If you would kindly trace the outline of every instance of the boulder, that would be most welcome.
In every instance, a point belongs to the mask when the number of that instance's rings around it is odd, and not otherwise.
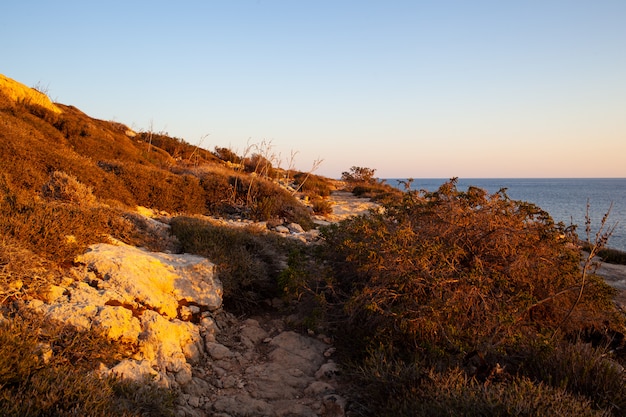
[[[211,310],[219,308],[221,304],[222,288],[221,284],[215,276],[214,265],[203,257],[187,254],[176,255],[172,254],[150,252],[127,245],[97,244],[90,247],[90,251],[77,257],[75,262],[86,265],[90,270],[96,271],[101,278],[98,287],[104,289],[112,289],[126,296],[125,301],[135,301],[170,318],[176,318],[180,301],[191,302]]]
[[[214,324],[208,316],[201,320],[202,327],[180,318],[189,320],[218,309],[221,305],[222,286],[215,276],[213,264],[204,258],[187,254],[176,255],[164,253],[153,253],[123,244],[99,244],[91,246],[90,251],[75,258],[79,266],[73,270],[74,280],[65,280],[63,284],[52,287],[45,297],[45,301],[33,300],[29,304],[52,319],[86,330],[93,328],[100,328],[108,338],[134,344],[137,348],[134,357],[121,362],[109,371],[134,380],[159,374],[158,380],[169,386],[173,383],[184,385],[192,380],[191,364],[199,361],[204,352],[204,340],[200,331],[206,336],[214,333]]]

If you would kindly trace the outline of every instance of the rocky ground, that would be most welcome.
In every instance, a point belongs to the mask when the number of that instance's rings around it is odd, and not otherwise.
[[[214,317],[217,331],[205,334],[206,359],[193,368],[193,381],[184,387],[178,410],[180,416],[202,416],[206,415],[223,416],[317,416],[334,417],[349,414],[349,398],[342,388],[340,366],[334,361],[332,340],[323,334],[300,334],[289,330],[288,317],[267,315],[241,319],[222,311]],[[322,224],[341,220],[349,216],[365,213],[376,205],[368,200],[354,197],[351,193],[338,191],[332,194],[333,214],[316,220]],[[308,234],[307,239],[314,238],[315,234]]]

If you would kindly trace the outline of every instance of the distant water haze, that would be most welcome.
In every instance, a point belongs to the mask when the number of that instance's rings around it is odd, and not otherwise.
[[[585,239],[585,218],[587,210],[587,202],[589,202],[589,212],[592,223],[592,239],[600,226],[602,218],[609,209],[611,209],[607,224],[611,226],[617,224],[615,230],[608,243],[608,247],[620,250],[626,251],[626,178],[612,178],[556,179],[552,178],[508,179],[471,179],[459,178],[456,188],[465,192],[470,185],[484,189],[490,193],[494,193],[505,187],[507,194],[511,199],[526,201],[535,204],[549,213],[556,222],[561,221],[567,225],[572,224],[578,225],[577,231],[580,239]],[[434,179],[414,178],[411,184],[413,190],[422,190],[434,191],[449,179]],[[388,184],[404,190],[404,185],[398,181],[406,181],[406,178],[384,180]]]

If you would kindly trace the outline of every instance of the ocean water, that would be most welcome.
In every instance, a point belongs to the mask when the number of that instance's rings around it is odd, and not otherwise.
[[[524,201],[533,203],[549,213],[556,222],[561,221],[567,225],[574,224],[578,225],[577,232],[580,239],[586,239],[585,226],[585,218],[589,201],[589,212],[591,221],[592,239],[600,226],[602,218],[610,208],[607,225],[611,226],[616,225],[615,229],[608,242],[608,247],[626,251],[626,178],[604,179],[551,179],[467,179],[459,178],[456,188],[465,192],[470,185],[484,189],[490,193],[494,193],[505,187],[507,194],[511,199]],[[415,190],[423,190],[434,191],[449,179],[427,179],[415,178],[412,183],[411,188]],[[404,190],[404,185],[398,183],[398,179],[386,179],[386,183]]]

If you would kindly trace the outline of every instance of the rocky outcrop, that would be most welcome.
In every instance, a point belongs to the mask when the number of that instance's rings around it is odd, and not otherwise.
[[[65,280],[64,285],[52,287],[45,301],[31,300],[30,305],[54,320],[70,324],[80,329],[101,328],[110,339],[123,341],[137,346],[137,354],[114,367],[109,372],[136,379],[148,374],[160,381],[166,386],[181,385],[191,380],[191,366],[202,358],[204,344],[200,333],[209,331],[194,323],[208,323],[202,319],[221,306],[222,286],[215,276],[214,265],[204,258],[187,254],[176,255],[163,253],[154,253],[119,243],[93,245],[88,252],[76,258],[77,267],[72,270],[74,276]]]
[[[0,74],[0,91],[12,100],[40,106],[45,108],[55,113],[60,113],[62,112],[60,108],[53,104],[46,94],[24,85],[10,78]]]

